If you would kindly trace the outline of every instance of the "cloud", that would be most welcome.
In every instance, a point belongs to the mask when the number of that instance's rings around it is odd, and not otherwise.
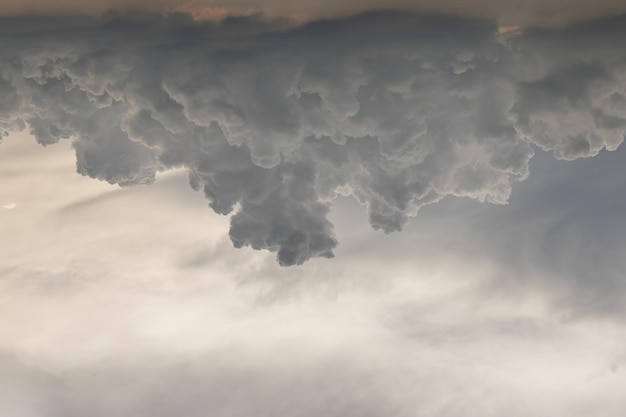
[[[267,19],[260,16],[230,17],[219,23],[196,23],[187,15],[109,15],[102,19],[69,18],[7,19],[0,36],[2,47],[0,127],[6,132],[27,127],[43,146],[73,138],[79,173],[124,186],[152,183],[157,172],[183,167],[189,171],[191,187],[204,192],[214,212],[232,215],[230,235],[234,245],[275,251],[280,265],[300,264],[313,257],[331,257],[337,242],[327,217],[332,199],[338,194],[351,195],[367,206],[370,225],[385,232],[400,231],[420,208],[449,196],[467,197],[483,202],[506,204],[514,183],[527,178],[533,143],[564,160],[596,155],[602,148],[613,150],[622,142],[626,128],[622,114],[625,98],[622,32],[596,37],[602,49],[588,56],[573,46],[568,30],[501,35],[492,21],[392,12],[374,12],[341,19],[319,20],[296,26],[283,19]],[[544,38],[554,47],[532,48]],[[600,22],[588,30],[599,32]],[[593,42],[583,48],[597,48]]]
[[[626,58],[617,46],[625,39],[624,22],[626,18],[622,16],[579,24],[558,30],[535,29],[527,31],[517,44],[529,65],[527,79],[518,82],[518,99],[512,110],[518,130],[543,149],[553,152],[560,159],[572,160],[582,156],[594,156],[603,148],[614,150],[622,143],[626,130]]]
[[[215,287],[198,298],[189,293],[162,292],[157,301],[143,295],[129,295],[127,285],[112,292],[109,302],[102,301],[102,285],[85,292],[82,300],[90,306],[80,314],[67,314],[59,332],[64,339],[55,340],[49,331],[30,339],[28,355],[0,355],[0,396],[0,411],[14,415],[80,416],[86,413],[95,416],[151,415],[157,412],[169,415],[263,416],[280,415],[314,416],[329,415],[469,416],[479,412],[497,416],[553,415],[558,416],[587,415],[590,409],[607,416],[619,416],[623,406],[623,373],[610,371],[612,351],[623,346],[621,327],[561,325],[546,317],[530,316],[517,305],[497,303],[474,305],[454,302],[455,292],[443,294],[442,300],[405,279],[397,289],[360,297],[353,291],[346,291],[338,302],[317,299],[312,291],[297,302],[257,307],[236,302],[234,311],[223,307],[233,302],[233,293]],[[56,299],[52,316],[58,326],[59,312],[68,308],[67,298]],[[121,301],[132,310],[111,307],[112,300]],[[456,308],[442,309],[437,301],[445,301]],[[86,343],[67,343],[73,336]],[[199,349],[191,334],[204,342]],[[101,349],[112,337],[116,344]],[[56,297],[45,296],[46,304]],[[93,317],[101,309],[103,317]]]
[[[626,267],[622,254],[625,249],[621,236],[626,232],[626,223],[623,218],[625,203],[623,199],[624,186],[621,181],[625,151],[622,146],[615,152],[605,152],[592,159],[582,159],[572,162],[556,161],[549,155],[539,155],[530,163],[533,175],[516,189],[511,205],[506,210],[496,207],[477,207],[466,202],[447,201],[435,210],[424,210],[414,228],[406,232],[410,235],[429,224],[434,230],[430,242],[433,247],[447,248],[471,256],[486,256],[498,264],[504,272],[491,282],[489,290],[498,294],[511,293],[537,292],[549,302],[555,315],[570,319],[585,317],[606,317],[619,320],[624,314],[626,287],[621,271]],[[472,246],[450,243],[450,232],[458,242],[472,241]]]
[[[403,233],[381,236],[368,229],[364,211],[353,198],[341,197],[329,213],[341,239],[336,262],[313,260],[298,268],[280,268],[269,253],[232,249],[227,237],[228,219],[211,214],[202,195],[189,189],[183,169],[159,176],[153,187],[118,188],[75,175],[69,140],[46,149],[18,134],[8,138],[0,155],[3,169],[23,168],[0,190],[8,195],[19,191],[20,209],[2,216],[0,279],[0,353],[0,399],[0,414],[15,416],[116,416],[162,414],[172,415],[259,416],[282,415],[459,416],[480,414],[498,416],[622,416],[625,402],[623,307],[610,317],[584,316],[565,321],[544,298],[568,293],[569,269],[560,270],[564,276],[544,282],[540,292],[529,285],[494,293],[483,287],[493,279],[504,284],[512,271],[527,279],[523,284],[537,284],[546,276],[528,276],[547,261],[559,267],[578,257],[574,270],[590,259],[589,267],[598,266],[598,259],[570,250],[581,237],[532,227],[528,220],[567,205],[578,215],[598,216],[620,244],[623,193],[609,193],[622,185],[623,150],[572,162],[556,162],[546,153],[533,159],[531,167],[535,175],[515,188],[521,190],[553,178],[553,166],[567,169],[560,174],[569,181],[539,193],[515,191],[512,199],[526,203],[519,214],[515,207],[487,206],[452,197],[424,209]],[[568,168],[586,165],[592,170],[598,161],[602,169],[597,178],[584,171],[572,176]],[[585,206],[579,202],[600,184],[603,189]],[[580,283],[600,289],[601,276]],[[592,227],[581,232],[594,240],[601,232]],[[605,287],[604,297],[613,301],[616,287]],[[472,206],[482,222],[465,216]],[[475,250],[484,243],[491,243],[487,254]],[[512,211],[523,219],[496,217]],[[623,253],[623,246],[614,246],[611,256]],[[530,266],[519,261],[531,251]],[[542,203],[531,198],[538,194],[549,197]],[[590,306],[579,301],[578,312]],[[457,202],[462,209],[450,215]]]
[[[277,0],[101,0],[97,2],[87,2],[76,0],[58,0],[53,3],[46,0],[4,0],[0,6],[0,16],[47,15],[81,14],[100,15],[109,11],[167,13],[176,11],[189,13],[197,19],[220,19],[230,15],[261,13],[276,16],[291,16],[302,21],[323,18],[343,16],[386,8],[421,13],[444,13],[462,16],[495,19],[503,25],[536,25],[561,26],[567,23],[614,15],[626,12],[626,7],[622,2],[615,0],[597,0],[592,3],[584,0],[528,0],[521,2],[514,0],[474,0],[470,2],[454,0],[319,0],[314,2]]]

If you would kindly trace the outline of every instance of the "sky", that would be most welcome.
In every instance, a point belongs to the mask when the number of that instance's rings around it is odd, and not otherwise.
[[[97,10],[75,2],[4,2],[0,9],[0,295],[0,414],[21,417],[224,416],[366,416],[435,417],[492,416],[619,417],[626,408],[626,260],[625,176],[626,94],[626,8],[615,2],[490,2],[384,3],[319,2],[314,4],[271,2],[102,2]]]

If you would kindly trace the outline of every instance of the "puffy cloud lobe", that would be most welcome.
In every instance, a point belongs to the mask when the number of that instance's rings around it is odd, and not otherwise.
[[[623,141],[626,133],[626,55],[619,46],[626,38],[626,15],[574,25],[560,30],[530,30],[515,42],[521,52],[526,67],[517,85],[518,96],[512,112],[516,122],[516,128],[535,144],[548,151],[552,151],[558,159],[572,160],[581,157],[596,156],[601,149],[615,150]]]
[[[276,251],[280,265],[300,264],[315,256],[331,257],[337,243],[326,214],[336,193],[350,194],[366,205],[371,225],[386,232],[400,230],[420,208],[451,194],[499,204],[507,203],[513,183],[528,176],[528,162],[532,155],[531,142],[565,159],[594,155],[602,148],[613,149],[624,139],[622,84],[616,66],[604,66],[601,58],[589,64],[570,54],[538,68],[531,63],[552,51],[530,52],[533,38],[502,38],[492,22],[446,17],[380,12],[292,27],[285,20],[265,20],[259,17],[231,17],[220,23],[195,24],[188,16],[112,16],[100,21],[72,19],[38,27],[32,22],[6,25],[0,36],[7,46],[2,49],[0,125],[5,132],[27,126],[41,144],[47,145],[66,138],[74,139],[79,173],[122,185],[152,183],[157,172],[180,166],[189,169],[191,186],[204,192],[217,214],[232,214],[230,236],[235,246]]]
[[[512,111],[517,117],[517,128],[544,150],[552,150],[557,158],[571,160],[579,157],[594,156],[603,148],[614,150],[622,143],[626,129],[626,101],[624,84],[618,81],[598,63],[579,63],[579,64],[559,69],[539,80],[521,83],[519,87],[519,99]]]
[[[20,99],[15,88],[9,80],[5,79],[3,74],[0,72],[0,138],[8,136],[9,131],[23,129],[24,125],[19,118],[16,117],[20,107]]]

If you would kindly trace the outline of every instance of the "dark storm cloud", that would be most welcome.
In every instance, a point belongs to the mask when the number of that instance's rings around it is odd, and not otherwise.
[[[350,15],[384,8],[403,10],[420,13],[443,13],[461,16],[495,19],[502,25],[546,25],[551,26],[620,14],[626,12],[626,4],[620,0],[596,0],[592,2],[585,0],[439,0],[318,0],[313,2],[298,0],[105,0],[94,1],[65,0],[4,0],[0,6],[0,16],[16,16],[32,14],[43,15],[86,14],[94,16],[113,10],[128,12],[140,11],[158,13],[177,11],[192,13],[196,19],[218,19],[228,15],[260,12],[272,15],[289,16],[304,20]]]
[[[614,150],[622,143],[626,129],[626,57],[619,47],[626,38],[625,22],[626,18],[622,16],[573,26],[560,30],[529,30],[520,42],[522,53],[536,68],[529,70],[533,77],[518,84],[518,99],[511,112],[516,116],[518,130],[543,149],[553,151],[558,158],[571,160],[581,156],[594,156],[603,148]]]
[[[98,21],[79,18],[4,19],[0,33],[2,47],[0,121],[4,132],[26,127],[44,146],[65,138],[73,138],[79,173],[122,185],[152,183],[157,172],[176,167],[188,168],[192,187],[203,191],[215,212],[232,215],[230,235],[234,245],[276,251],[281,265],[300,264],[313,256],[331,257],[336,242],[328,215],[330,200],[339,193],[352,195],[367,206],[370,224],[386,232],[400,230],[419,208],[451,194],[499,204],[507,202],[513,183],[527,177],[532,142],[563,160],[595,155],[603,148],[614,149],[622,142],[626,130],[624,86],[626,55],[622,50],[624,31],[607,32],[602,21],[585,26],[591,41],[580,43],[575,30],[535,31],[520,35],[499,35],[495,23],[489,21],[391,12],[375,12],[342,19],[322,20],[295,27],[283,19],[268,20],[258,16],[228,18],[220,23],[197,24],[187,15],[110,15]]]

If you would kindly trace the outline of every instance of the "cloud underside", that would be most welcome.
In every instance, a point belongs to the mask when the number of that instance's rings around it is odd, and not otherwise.
[[[122,12],[142,12],[163,13],[180,12],[189,13],[197,20],[218,20],[230,15],[248,15],[254,13],[262,13],[273,16],[289,16],[300,21],[342,16],[383,9],[408,11],[418,13],[445,13],[459,16],[495,19],[504,26],[530,26],[534,25],[559,26],[569,23],[616,15],[626,12],[626,4],[617,0],[598,0],[591,2],[584,0],[527,0],[523,2],[516,0],[474,0],[467,2],[451,0],[318,0],[313,2],[282,0],[102,0],[95,2],[87,2],[79,0],[57,0],[53,2],[46,0],[4,0],[0,5],[0,16],[49,15],[54,16],[84,14],[95,16],[114,10]]]
[[[399,231],[421,207],[449,196],[467,197],[483,202],[506,204],[514,183],[526,179],[534,146],[567,160],[592,156],[604,149],[616,150],[626,135],[626,29],[626,16],[557,30],[530,30],[523,33],[498,35],[495,22],[438,16],[377,12],[341,19],[315,21],[295,27],[285,20],[258,17],[230,17],[219,23],[197,24],[188,15],[117,15],[97,20],[81,18],[38,18],[4,19],[0,31],[0,129],[4,133],[27,129],[45,146],[66,138],[74,141],[78,173],[124,186],[152,183],[157,172],[183,167],[189,171],[191,187],[203,191],[216,213],[232,214],[230,236],[234,245],[275,251],[280,265],[300,264],[313,257],[331,257],[337,242],[327,217],[332,199],[339,194],[352,195],[366,206],[372,227],[386,232]]]

